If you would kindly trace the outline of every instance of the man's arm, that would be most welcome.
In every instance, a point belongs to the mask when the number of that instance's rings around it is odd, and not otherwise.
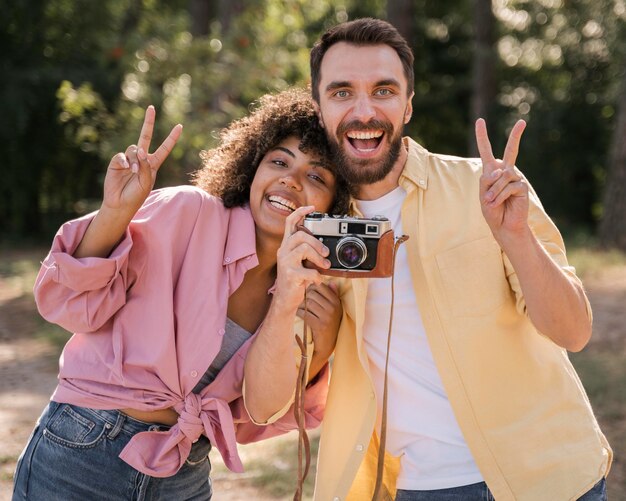
[[[530,319],[539,331],[560,346],[570,351],[581,351],[591,337],[591,320],[587,313],[587,301],[581,285],[566,274],[552,259],[534,235],[528,223],[529,205],[529,187],[524,177],[515,166],[521,137],[526,123],[518,120],[510,134],[502,160],[496,160],[493,155],[484,120],[476,121],[476,138],[483,166],[483,173],[480,180],[480,201],[483,214],[495,238],[510,261],[518,277]]]

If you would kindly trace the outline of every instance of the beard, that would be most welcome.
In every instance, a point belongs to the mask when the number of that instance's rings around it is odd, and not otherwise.
[[[374,120],[366,124],[356,121],[339,125],[335,137],[328,134],[328,140],[332,161],[336,170],[347,182],[351,189],[360,185],[375,183],[385,178],[391,171],[399,157],[402,145],[402,130],[393,136],[393,126],[388,122],[383,122]],[[389,150],[386,156],[380,160],[351,158],[345,152],[340,142],[348,130],[384,130],[383,140],[387,141],[389,145]]]

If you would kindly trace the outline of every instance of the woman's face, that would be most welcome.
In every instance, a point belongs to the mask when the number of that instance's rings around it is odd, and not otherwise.
[[[304,153],[299,149],[300,137],[291,136],[281,142],[265,154],[258,167],[250,189],[250,208],[258,231],[282,239],[286,217],[298,207],[309,205],[313,205],[317,211],[326,212],[330,209],[335,193],[335,175],[323,165],[317,157]]]

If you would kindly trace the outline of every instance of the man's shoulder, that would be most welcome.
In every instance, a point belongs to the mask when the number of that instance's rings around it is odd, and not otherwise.
[[[482,164],[480,158],[465,157],[449,154],[432,152],[411,138],[407,137],[407,143],[409,155],[409,159],[407,163],[407,168],[410,168],[411,164],[421,165],[428,170],[428,176],[440,174],[448,176],[466,176],[473,177],[482,173]]]

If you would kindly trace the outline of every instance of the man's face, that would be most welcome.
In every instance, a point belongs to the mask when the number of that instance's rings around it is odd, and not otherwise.
[[[322,58],[319,91],[320,99],[318,112],[331,146],[336,167],[351,184],[357,185],[374,183],[383,179],[393,168],[400,155],[403,126],[410,120],[412,108],[407,92],[407,83],[400,58],[392,48],[386,45],[358,46],[342,42],[333,45]]]

